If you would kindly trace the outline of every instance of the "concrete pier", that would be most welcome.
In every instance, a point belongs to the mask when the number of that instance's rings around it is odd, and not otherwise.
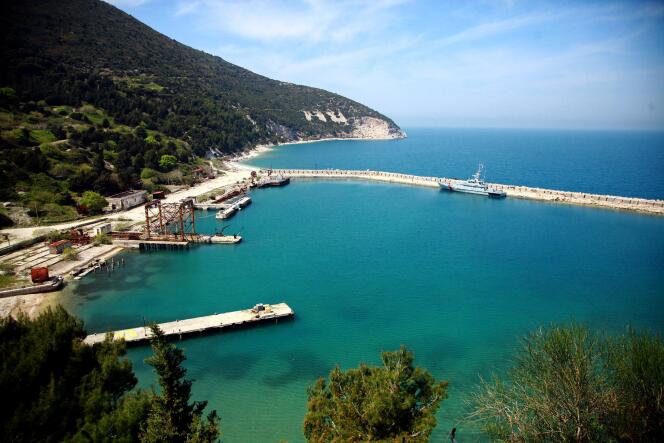
[[[601,208],[631,211],[655,215],[664,215],[664,200],[658,200],[573,192],[522,186],[487,183],[492,187],[505,192],[508,197],[536,200],[557,203],[579,205]],[[455,184],[461,180],[442,177],[419,176],[408,174],[366,170],[350,170],[330,169],[316,170],[294,169],[277,169],[272,172],[298,179],[366,180],[438,188],[440,183],[448,183]]]
[[[276,321],[281,318],[294,317],[294,312],[285,302],[271,305],[260,304],[251,309],[244,310],[168,322],[159,324],[160,328],[166,336],[175,336],[179,337],[197,332],[202,333],[208,331],[249,325],[267,321]],[[149,340],[152,334],[148,326],[141,326],[132,328],[110,332],[115,340],[123,339],[129,343]],[[89,334],[83,341],[89,345],[103,341],[108,333]]]

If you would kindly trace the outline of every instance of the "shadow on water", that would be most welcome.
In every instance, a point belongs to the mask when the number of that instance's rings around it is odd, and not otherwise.
[[[298,348],[287,352],[283,352],[278,355],[278,359],[285,364],[281,365],[287,369],[283,372],[272,375],[268,375],[263,378],[263,383],[268,386],[277,386],[292,383],[301,380],[306,380],[312,382],[321,376],[326,376],[332,368],[333,364],[322,359],[319,355],[304,348]]]
[[[345,304],[341,304],[336,306],[340,317],[346,320],[352,320],[355,322],[366,322],[371,319],[372,315],[374,315],[369,307],[353,306]]]
[[[220,356],[218,360],[224,362],[215,368],[215,372],[219,374],[224,378],[228,380],[239,380],[246,377],[251,369],[255,366],[259,359],[257,354],[253,353],[231,353]]]

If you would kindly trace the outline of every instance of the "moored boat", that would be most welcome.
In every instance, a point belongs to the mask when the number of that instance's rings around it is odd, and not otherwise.
[[[445,182],[440,182],[439,186],[441,190],[460,192],[487,196],[490,198],[503,198],[507,195],[504,191],[494,188],[489,187],[483,179],[484,165],[480,163],[478,169],[472,177],[467,180],[452,182],[451,181]]]
[[[290,183],[290,178],[280,175],[273,175],[269,172],[268,176],[262,179],[257,182],[257,187],[261,188],[268,187],[275,187],[282,186],[286,185]]]

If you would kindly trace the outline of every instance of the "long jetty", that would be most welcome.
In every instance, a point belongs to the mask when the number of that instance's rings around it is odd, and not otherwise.
[[[655,215],[664,215],[664,200],[659,200],[574,192],[540,188],[492,183],[487,183],[492,187],[504,191],[508,197],[535,200],[565,204],[581,205],[593,207],[640,212]],[[440,183],[449,183],[453,185],[461,180],[452,178],[425,176],[388,172],[365,170],[315,169],[277,169],[272,172],[298,179],[366,180],[437,188]]]
[[[266,305],[260,304],[251,309],[230,312],[163,323],[158,325],[166,336],[182,336],[194,333],[203,333],[209,331],[251,325],[272,320],[276,321],[281,318],[289,318],[295,315],[293,310],[285,303]],[[108,333],[112,334],[114,340],[124,339],[125,342],[132,343],[149,340],[152,335],[150,328],[146,326],[141,326],[115,331],[88,335],[83,341],[90,345],[104,341]]]

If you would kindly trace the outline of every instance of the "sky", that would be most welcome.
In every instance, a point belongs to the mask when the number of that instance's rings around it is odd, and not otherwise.
[[[664,2],[612,1],[557,1],[481,0],[477,1],[373,0],[107,0],[167,36],[273,79],[322,88],[349,97],[381,112],[403,126],[480,127],[664,130]]]

